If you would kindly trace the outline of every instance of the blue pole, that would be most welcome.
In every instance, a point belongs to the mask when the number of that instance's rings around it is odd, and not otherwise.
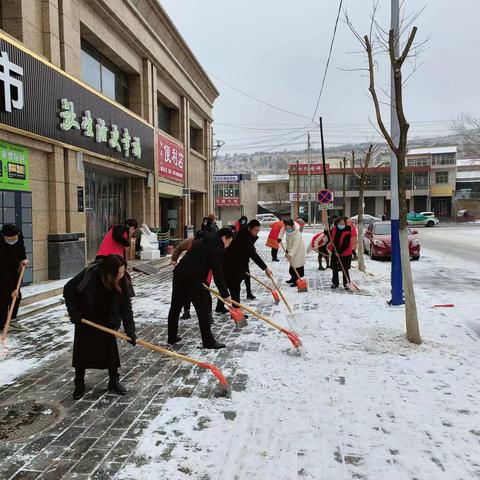
[[[396,306],[404,304],[403,295],[402,270],[401,264],[400,237],[399,233],[400,229],[399,198],[398,193],[398,169],[396,156],[392,151],[391,158],[391,237],[392,241],[391,250],[391,299],[388,304]],[[395,103],[394,74],[392,68],[391,75],[391,136],[395,145],[399,146],[399,126]],[[399,0],[391,0],[391,27],[395,32],[396,41],[395,50],[396,57],[399,53]]]

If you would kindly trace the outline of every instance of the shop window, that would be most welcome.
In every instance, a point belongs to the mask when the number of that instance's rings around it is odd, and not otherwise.
[[[172,110],[160,101],[157,102],[158,118],[158,128],[162,130],[167,133],[172,134]]]
[[[448,183],[448,172],[446,171],[440,171],[435,173],[436,184],[444,184]]]
[[[202,154],[203,154],[203,130],[194,126],[190,125],[190,148]]]
[[[81,47],[81,68],[82,80],[94,88],[103,93],[110,98],[120,103],[125,106],[128,106],[128,76],[118,68],[99,52],[86,42],[82,40]]]

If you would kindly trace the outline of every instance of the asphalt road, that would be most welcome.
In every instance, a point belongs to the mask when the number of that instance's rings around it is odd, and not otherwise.
[[[447,254],[466,261],[470,265],[474,263],[480,266],[480,225],[464,225],[458,226],[444,225],[440,225],[430,228],[415,227],[418,231],[418,238],[422,247],[431,252],[437,252],[440,254]]]

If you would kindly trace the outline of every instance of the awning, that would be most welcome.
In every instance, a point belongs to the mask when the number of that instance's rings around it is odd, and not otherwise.
[[[183,188],[182,186],[174,185],[160,181],[158,183],[158,191],[160,196],[167,197],[167,198],[182,197],[183,192]]]

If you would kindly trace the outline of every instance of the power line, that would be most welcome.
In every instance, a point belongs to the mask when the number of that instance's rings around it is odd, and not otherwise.
[[[246,96],[269,107],[283,112],[292,115],[311,120],[308,116],[293,112],[276,106],[265,101],[246,92],[238,88],[223,80],[219,77],[209,72],[206,72],[210,75],[218,80],[222,83],[241,94]]]
[[[328,56],[323,78],[320,91],[318,97],[314,113],[311,120],[313,121],[317,113],[321,97],[323,92],[327,74],[332,53],[338,25],[339,20],[342,6],[344,0],[340,0],[339,7],[336,20]]]

